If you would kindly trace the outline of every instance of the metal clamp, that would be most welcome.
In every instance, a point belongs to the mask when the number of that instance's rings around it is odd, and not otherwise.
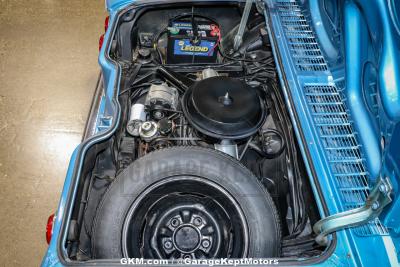
[[[313,231],[317,234],[316,241],[318,244],[325,245],[328,243],[328,235],[334,232],[345,228],[357,226],[366,223],[379,216],[384,207],[392,201],[390,195],[392,191],[392,187],[389,178],[380,178],[369,195],[364,206],[362,207],[350,210],[326,217],[317,222],[313,227]]]

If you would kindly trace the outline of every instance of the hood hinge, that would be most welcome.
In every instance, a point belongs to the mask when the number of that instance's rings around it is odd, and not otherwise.
[[[317,222],[313,227],[313,231],[317,234],[316,242],[322,245],[326,245],[328,242],[327,236],[332,233],[345,228],[352,227],[367,223],[380,215],[384,207],[392,201],[390,195],[392,191],[392,187],[389,178],[380,178],[371,191],[364,206],[326,217]]]

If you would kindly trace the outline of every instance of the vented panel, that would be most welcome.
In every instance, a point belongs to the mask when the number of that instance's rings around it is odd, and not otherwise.
[[[312,84],[308,84],[303,87],[305,96],[321,141],[330,164],[332,172],[335,177],[336,186],[339,190],[342,201],[345,210],[353,209],[364,205],[369,193],[370,189],[368,182],[368,173],[365,168],[363,158],[346,109],[345,102],[343,101],[340,93],[335,86],[331,85]],[[382,225],[378,219],[366,225],[354,229],[358,235],[387,234],[387,230]]]
[[[334,182],[339,193],[344,211],[364,205],[371,188],[368,183],[368,173],[365,167],[360,145],[358,143],[346,105],[343,93],[345,83],[344,79],[337,80],[336,83],[309,83],[310,77],[327,75],[331,76],[330,72],[313,31],[296,0],[279,0],[273,4],[276,11],[280,18],[280,26],[285,35],[286,41],[293,63],[296,68],[302,91],[308,107],[331,170],[334,176]],[[351,230],[360,236],[377,235],[387,235],[387,229],[377,219],[367,224]]]
[[[312,30],[302,12],[298,4],[294,1],[287,0],[285,1],[277,1],[276,5],[286,37],[292,56],[292,58],[296,67],[299,71],[324,71],[328,70],[327,65]]]

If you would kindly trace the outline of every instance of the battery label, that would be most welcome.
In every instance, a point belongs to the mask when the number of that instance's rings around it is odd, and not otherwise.
[[[174,55],[185,55],[206,56],[213,56],[214,51],[212,51],[213,48],[215,44],[215,42],[211,41],[202,40],[198,46],[193,46],[188,39],[183,39],[181,40],[175,40],[174,43]]]
[[[191,23],[181,22],[174,22],[171,26],[180,29],[186,29],[184,30],[192,29],[192,25]],[[201,25],[197,25],[197,28],[201,30],[211,30],[211,26],[207,24],[199,24]]]

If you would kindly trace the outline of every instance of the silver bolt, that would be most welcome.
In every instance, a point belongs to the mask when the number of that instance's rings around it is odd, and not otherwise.
[[[158,111],[154,112],[154,117],[157,119],[161,119],[163,116],[162,112]]]
[[[377,210],[378,209],[380,205],[379,202],[375,201],[372,205],[372,209],[375,210]]]
[[[380,192],[385,193],[387,192],[387,188],[385,184],[381,184],[379,187]]]

